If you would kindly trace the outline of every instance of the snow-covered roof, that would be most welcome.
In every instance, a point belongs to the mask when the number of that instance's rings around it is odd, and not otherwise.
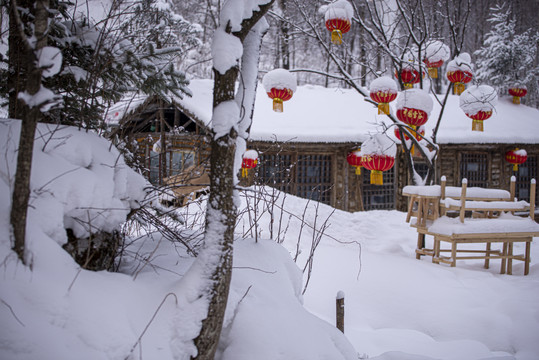
[[[392,124],[391,120],[385,115],[378,115],[377,108],[367,101],[356,90],[337,88],[327,88],[311,85],[298,86],[291,100],[284,102],[284,113],[279,113],[272,111],[272,100],[266,95],[263,86],[258,84],[253,123],[251,129],[251,139],[263,141],[326,142],[362,142],[381,130],[381,123]],[[539,144],[539,109],[513,104],[510,96],[501,96],[491,118],[484,121],[484,132],[472,131],[472,120],[466,116],[459,106],[459,96],[450,94],[436,140],[441,144],[483,143],[532,144]],[[213,82],[209,80],[192,80],[189,87],[193,93],[192,97],[177,98],[177,103],[204,123],[209,125],[212,116]],[[441,107],[433,97],[434,107],[425,126],[428,137],[434,128]],[[113,108],[109,113],[112,118],[118,112],[116,116],[119,120],[125,112],[141,104],[142,99],[135,99],[129,107],[125,105]],[[394,114],[396,101],[389,104]],[[394,136],[392,130],[389,136]]]

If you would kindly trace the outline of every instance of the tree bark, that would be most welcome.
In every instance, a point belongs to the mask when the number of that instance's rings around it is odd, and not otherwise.
[[[192,359],[201,360],[213,360],[215,355],[222,328],[228,297],[232,272],[234,231],[237,215],[237,210],[234,202],[235,194],[234,167],[237,133],[234,129],[219,138],[212,137],[211,143],[210,170],[210,192],[206,217],[205,241],[204,248],[199,256],[209,277],[209,286],[206,294],[200,294],[207,297],[209,301],[209,306],[206,318],[202,322],[202,327],[198,336],[193,340],[199,354]],[[235,87],[240,68],[236,66],[229,69],[223,74],[214,69],[214,90],[213,109],[226,101],[235,101]],[[251,17],[242,21],[242,27],[240,31],[233,34],[243,43],[248,34],[273,4],[273,0],[254,11]],[[238,124],[242,120],[238,117]]]
[[[30,195],[30,182],[34,140],[36,127],[42,115],[39,106],[30,107],[24,102],[17,98],[20,91],[25,91],[30,95],[36,94],[41,88],[42,71],[37,66],[37,58],[23,31],[27,24],[22,21],[17,9],[18,5],[16,0],[12,0],[10,4],[10,26],[9,45],[10,49],[17,45],[22,51],[17,51],[16,60],[12,64],[10,56],[10,64],[15,72],[9,75],[13,76],[10,83],[15,84],[14,91],[10,98],[10,116],[22,119],[15,177],[10,218],[14,240],[13,249],[24,264],[28,264],[29,259],[26,258],[25,245],[26,228],[28,204]],[[48,0],[35,1],[35,8],[31,9],[34,15],[34,36],[37,41],[35,48],[36,52],[47,44],[48,16]],[[27,78],[18,75],[26,68]],[[33,3],[26,1],[23,5],[29,6]],[[12,45],[13,40],[18,42]]]

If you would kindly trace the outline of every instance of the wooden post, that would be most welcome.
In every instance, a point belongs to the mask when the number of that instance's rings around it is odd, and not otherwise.
[[[534,179],[531,180],[530,191],[530,216],[532,220],[535,220],[534,214],[535,212],[535,208],[536,188],[536,180]]]
[[[443,176],[441,178],[441,199],[443,200],[445,199],[446,183],[446,178],[447,177]]]
[[[515,201],[516,187],[516,178],[515,176],[511,176],[510,183],[510,197],[509,201]]]
[[[462,187],[460,200],[461,204],[460,212],[459,216],[460,218],[460,222],[464,222],[465,212],[466,197],[467,179],[465,178],[463,179],[462,180]]]
[[[444,200],[446,196],[446,178],[447,177],[443,176],[441,178],[441,196],[439,202]],[[445,215],[446,211],[445,207],[442,207],[440,215]]]
[[[344,333],[344,292],[342,291],[338,291],[336,298],[336,326],[340,331]]]

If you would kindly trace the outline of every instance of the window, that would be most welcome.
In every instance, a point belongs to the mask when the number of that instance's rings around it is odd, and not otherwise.
[[[328,204],[330,204],[331,196],[330,198],[332,185],[331,178],[331,156],[327,155],[303,155],[298,157],[297,167],[296,171],[297,175],[297,189],[296,194],[301,197],[314,200]]]
[[[429,169],[427,163],[423,161],[421,161],[414,159],[414,166],[415,170],[419,176],[421,176],[423,179],[426,178]]]
[[[518,166],[518,172],[515,174],[516,178],[516,197],[520,200],[530,201],[530,185],[531,179],[537,179],[538,169],[538,156],[528,156],[526,162]],[[537,200],[537,191],[536,193],[536,202]]]
[[[330,155],[318,155],[272,154],[261,154],[258,172],[258,178],[260,182],[276,188],[280,190],[297,196],[322,202],[330,205],[331,200],[332,176],[332,160]]]
[[[166,177],[176,175],[180,173],[185,169],[189,167],[194,165],[195,161],[195,156],[194,152],[187,150],[175,150],[173,151],[168,151],[163,155],[166,156]],[[159,183],[159,173],[160,165],[159,158],[160,160],[159,153],[150,150],[149,166],[150,170],[150,182],[154,184]]]
[[[481,187],[488,187],[488,161],[487,154],[475,153],[461,153],[460,170],[460,181],[465,177],[468,181],[468,186]]]
[[[288,154],[276,154],[270,155],[264,154],[259,156],[258,178],[264,184],[277,188],[278,190],[290,193],[291,186],[290,186],[292,166],[292,155]]]
[[[389,170],[383,172],[383,185],[374,185],[370,184],[370,170],[363,168],[362,171],[362,193],[364,210],[385,209],[395,209],[395,196],[396,192],[395,175],[395,166]]]

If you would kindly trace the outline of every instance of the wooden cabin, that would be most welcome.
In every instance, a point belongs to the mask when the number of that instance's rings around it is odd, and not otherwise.
[[[389,127],[388,134],[394,138],[390,120],[386,116],[377,114],[377,109],[354,90],[325,88],[318,86],[300,86],[290,101],[284,102],[284,113],[273,113],[271,101],[259,85],[248,148],[259,151],[259,164],[256,169],[254,181],[272,186],[291,194],[319,201],[346,211],[355,211],[379,209],[397,209],[405,211],[407,199],[401,195],[401,189],[408,184],[409,175],[403,152],[398,150],[394,167],[384,173],[384,185],[370,185],[369,171],[363,168],[359,176],[346,160],[349,152],[356,149],[371,135]],[[442,174],[446,176],[448,185],[459,185],[462,178],[467,177],[472,185],[496,188],[508,188],[510,176],[517,176],[517,197],[528,201],[530,178],[537,178],[537,165],[539,154],[539,110],[512,103],[509,97],[500,99],[495,115],[484,123],[484,132],[471,131],[471,122],[458,107],[458,96],[450,96],[437,136],[439,151],[434,177],[438,182]],[[112,117],[107,120],[112,124],[121,124],[120,129],[137,140],[139,157],[143,158],[148,178],[155,183],[163,183],[166,178],[179,174],[187,167],[207,164],[209,154],[207,128],[211,121],[212,85],[211,80],[195,80],[189,85],[194,95],[168,103],[156,98],[142,98],[110,108]],[[526,149],[529,159],[514,173],[512,165],[505,161],[505,152],[515,148]],[[426,134],[430,135],[440,110],[436,105],[427,124]],[[161,136],[165,137],[165,152],[160,155],[154,148]],[[414,159],[418,174],[426,170],[425,161],[419,157]]]

